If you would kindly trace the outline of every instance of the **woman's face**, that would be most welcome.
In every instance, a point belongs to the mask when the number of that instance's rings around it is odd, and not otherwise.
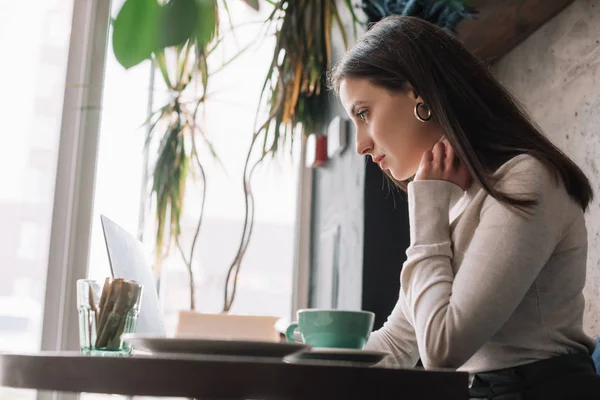
[[[411,89],[405,93],[399,92],[392,92],[377,86],[362,78],[346,78],[340,84],[340,97],[344,108],[356,126],[356,149],[359,155],[370,155],[382,170],[388,170],[396,180],[403,181],[415,175],[423,153],[433,147],[443,134],[442,130],[433,121],[421,122],[414,115],[415,104],[422,101]],[[427,107],[419,107],[421,117],[427,117],[428,111]]]

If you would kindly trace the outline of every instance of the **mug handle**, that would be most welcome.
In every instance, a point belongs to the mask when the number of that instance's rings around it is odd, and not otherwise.
[[[288,327],[286,330],[285,334],[286,340],[288,343],[299,343],[294,339],[294,335],[295,331],[298,327],[298,322],[292,322]]]

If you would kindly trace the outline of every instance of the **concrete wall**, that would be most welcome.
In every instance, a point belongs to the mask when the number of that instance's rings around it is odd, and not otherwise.
[[[550,139],[571,157],[581,167],[591,180],[596,193],[597,200],[593,202],[587,214],[589,244],[587,281],[585,291],[586,300],[585,329],[590,335],[600,335],[600,150],[600,2],[596,0],[578,0],[545,25],[494,66],[498,77],[528,109]]]

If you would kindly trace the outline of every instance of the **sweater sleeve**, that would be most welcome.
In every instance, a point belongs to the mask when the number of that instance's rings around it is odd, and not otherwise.
[[[382,328],[371,333],[365,349],[387,352],[391,355],[386,359],[384,364],[389,367],[413,368],[419,359],[419,355],[415,333],[413,327],[406,317],[402,308],[405,303],[402,292],[394,309]]]
[[[453,250],[450,236],[448,215],[451,192],[459,187],[444,181],[414,181],[409,186],[409,215],[411,230],[411,244],[407,251],[407,259],[401,273],[401,290],[406,299],[408,314],[413,323],[421,359],[426,368],[444,367],[458,368],[501,328],[517,307],[552,254],[560,234],[560,203],[556,198],[563,198],[546,168],[536,161],[521,163],[502,180],[500,189],[509,194],[526,194],[539,202],[525,215],[487,195],[480,212],[479,219],[471,222],[477,224],[471,241],[466,249],[459,249],[465,254],[455,276],[452,266]]]

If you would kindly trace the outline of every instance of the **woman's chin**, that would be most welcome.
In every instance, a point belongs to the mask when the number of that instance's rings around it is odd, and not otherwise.
[[[395,171],[394,169],[389,169],[388,168],[387,173],[392,176],[394,180],[402,182],[403,181],[407,180],[415,174],[410,174],[403,171],[403,173],[399,173],[399,171]]]

